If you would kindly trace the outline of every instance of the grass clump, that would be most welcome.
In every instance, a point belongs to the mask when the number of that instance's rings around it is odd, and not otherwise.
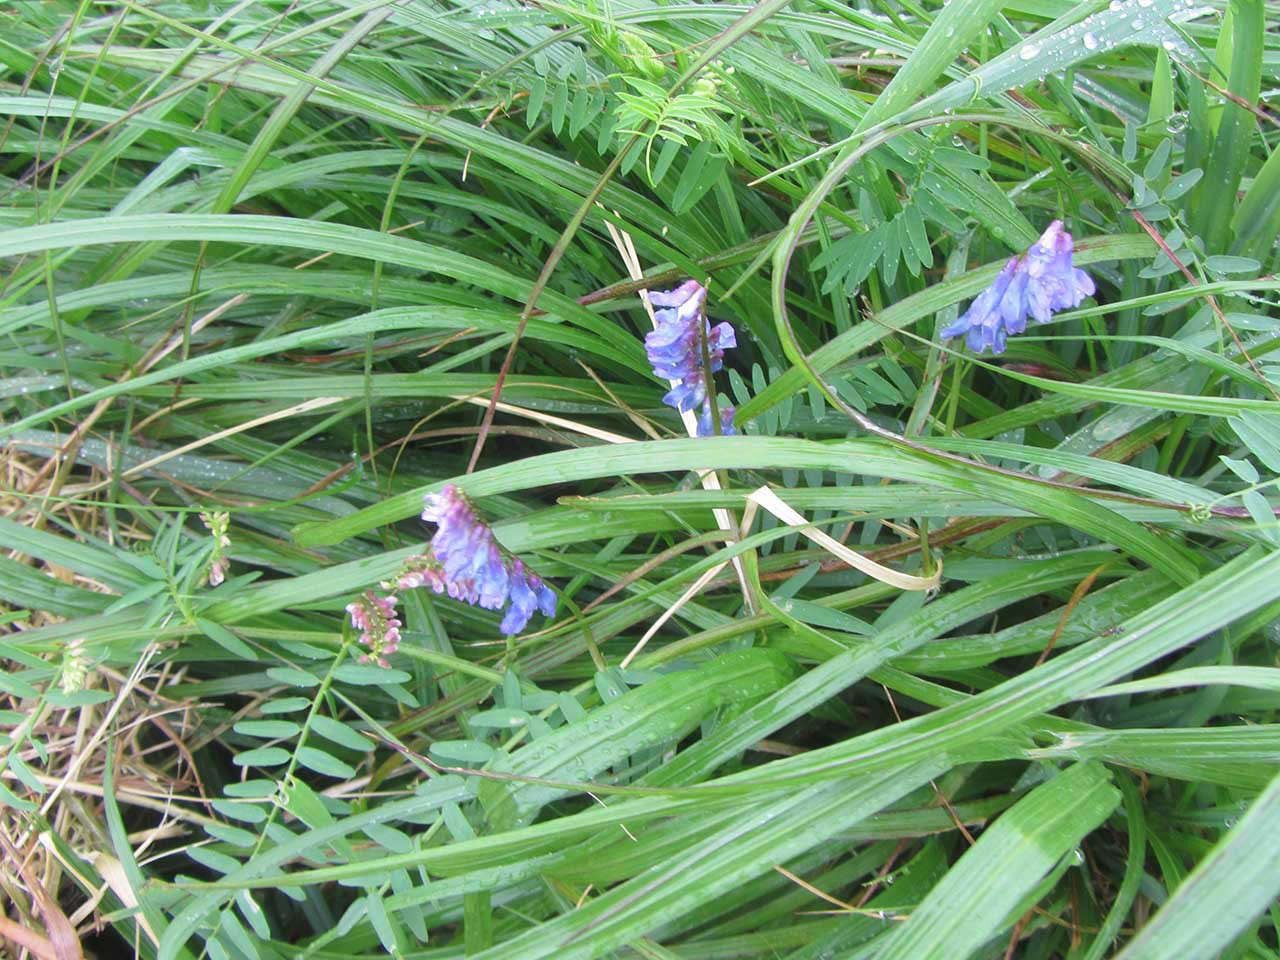
[[[503,958],[1266,958],[1280,953],[1280,670],[1280,365],[1277,54],[1274,4],[1133,0],[1054,7],[880,2],[461,4],[81,4],[56,1],[0,6],[0,455],[3,459],[0,672],[0,942],[33,956]],[[1044,325],[999,317],[1000,336],[948,339],[1014,300]]]

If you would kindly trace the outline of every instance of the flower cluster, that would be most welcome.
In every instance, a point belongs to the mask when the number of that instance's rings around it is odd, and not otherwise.
[[[392,580],[381,582],[381,588],[389,591],[414,589],[428,587],[438,594],[448,593],[455,599],[463,599],[457,583],[447,583],[440,563],[434,556],[419,554],[407,558],[398,574]]]
[[[213,548],[207,577],[209,585],[215,587],[224,582],[229,562],[224,552],[232,545],[228,534],[230,520],[228,512],[217,512],[213,513],[201,512],[199,517],[213,537]]]
[[[1024,256],[1011,258],[993,281],[971,304],[967,311],[957,321],[941,331],[941,336],[948,338],[965,334],[969,347],[977,353],[990,348],[993,354],[1003,353],[1006,345],[1006,335],[1025,332],[1028,314],[1041,324],[1049,322],[1054,311],[1077,307],[1083,299],[1095,292],[1095,285],[1087,273],[1072,264],[1073,243],[1071,235],[1064,231],[1062,222],[1055,219]]]
[[[507,635],[517,634],[523,629],[536,610],[547,616],[555,615],[556,598],[554,591],[535,574],[527,569],[520,559],[513,558],[509,576],[509,597],[510,605],[499,627],[500,631]]]
[[[371,591],[366,591],[361,600],[354,601],[346,607],[353,627],[361,631],[359,642],[369,648],[368,653],[360,655],[360,663],[372,661],[385,668],[389,666],[387,658],[398,648],[402,623],[398,618],[396,608],[397,598],[393,595],[379,596]]]
[[[423,520],[437,524],[437,531],[431,542],[432,553],[442,564],[445,581],[454,585],[457,599],[488,609],[500,609],[506,601],[509,587],[507,566],[491,529],[479,520],[470,504],[455,485],[449,484],[436,494],[427,494],[424,498]]]
[[[646,353],[656,375],[673,383],[672,389],[663,397],[663,402],[683,412],[701,408],[697,431],[699,436],[712,435],[711,400],[707,392],[708,377],[722,368],[725,349],[736,347],[735,332],[730,324],[722,322],[712,327],[703,312],[707,289],[691,279],[672,291],[648,293],[650,302],[660,309],[655,312],[656,328],[645,336]],[[721,433],[732,434],[733,407],[720,409]],[[705,369],[704,360],[709,361],[710,370]]]
[[[85,649],[85,637],[72,639],[64,648],[59,681],[62,692],[68,694],[75,693],[86,688],[90,667],[90,661]]]
[[[450,578],[440,560],[431,555],[417,555],[408,559],[400,572],[393,580],[381,583],[385,590],[427,587],[434,592],[474,605],[496,609],[509,602],[509,607],[500,625],[503,634],[515,634],[521,631],[537,609],[549,616],[555,613],[556,599],[555,592],[517,558],[513,558],[500,575],[506,577],[505,595],[499,603],[484,602],[475,577]],[[498,593],[496,579],[489,579],[487,595],[493,596]]]
[[[499,547],[490,528],[478,518],[467,499],[455,485],[449,484],[438,493],[425,495],[422,519],[437,524],[438,529],[431,542],[431,549],[436,565],[426,564],[411,572],[438,593],[445,592],[456,599],[488,609],[508,608],[499,628],[505,635],[520,633],[536,609],[548,616],[555,615],[556,593],[517,558],[507,558]]]
[[[425,495],[422,519],[438,525],[428,553],[409,557],[395,577],[380,584],[385,596],[367,590],[361,599],[346,606],[353,626],[361,632],[359,642],[370,648],[360,662],[374,661],[383,668],[389,665],[386,658],[399,647],[401,622],[397,617],[395,592],[426,587],[437,593],[481,608],[497,610],[507,608],[499,627],[504,634],[513,635],[522,631],[536,610],[553,617],[558,601],[554,590],[517,558],[507,556],[498,545],[490,528],[479,519],[468,500],[456,486],[449,484],[438,493]]]

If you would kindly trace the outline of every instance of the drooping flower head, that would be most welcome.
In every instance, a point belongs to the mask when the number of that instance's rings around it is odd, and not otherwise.
[[[488,609],[498,609],[504,605],[509,592],[509,575],[500,550],[490,528],[478,519],[470,504],[455,485],[449,484],[438,493],[425,495],[422,519],[439,525],[431,544],[432,553],[441,561],[446,583],[462,584],[469,581],[466,601]]]
[[[359,659],[388,667],[387,657],[399,647],[401,622],[397,617],[395,592],[425,587],[473,606],[497,610],[507,608],[499,629],[510,636],[522,631],[536,610],[553,617],[558,601],[554,590],[517,558],[508,556],[499,546],[490,528],[477,516],[471,504],[455,485],[449,484],[437,493],[425,495],[422,519],[438,525],[428,553],[408,557],[397,574],[380,585],[387,595],[380,596],[369,590],[346,608],[356,629],[361,631],[359,641],[370,650]]]
[[[988,287],[971,303],[967,311],[955,322],[941,331],[941,336],[947,338],[965,334],[969,348],[980,353],[989,348],[995,354],[1003,353],[1006,345],[1006,335],[1025,332],[1028,314],[1041,324],[1049,322],[1054,312],[1078,306],[1084,298],[1096,292],[1094,282],[1084,271],[1072,265],[1073,241],[1060,220],[1055,220],[1023,256],[1011,258]]]
[[[488,525],[479,519],[466,497],[455,485],[449,484],[438,493],[425,495],[422,519],[437,524],[438,529],[431,542],[431,556],[414,558],[399,575],[397,582],[404,586],[429,586],[437,593],[446,593],[452,598],[488,609],[502,609],[510,604],[500,626],[503,633],[511,635],[521,632],[536,609],[548,616],[555,615],[556,593],[517,558],[506,557]]]
[[[655,329],[645,336],[646,352],[656,376],[671,381],[672,387],[662,401],[682,412],[702,408],[698,429],[698,436],[711,435],[711,402],[707,392],[708,376],[722,369],[724,350],[737,346],[734,328],[726,321],[711,327],[703,312],[707,290],[696,281],[690,280],[668,292],[654,291],[649,292],[650,303],[659,308],[655,313]],[[731,409],[727,419],[722,416],[723,434],[733,434]],[[704,360],[709,361],[710,369],[706,369]],[[705,338],[706,356],[702,350]]]
[[[361,631],[359,642],[368,648],[368,652],[360,656],[361,663],[372,661],[385,668],[389,666],[387,658],[398,648],[402,623],[398,618],[396,608],[397,598],[393,595],[380,596],[371,591],[366,591],[360,599],[346,606],[353,627]]]

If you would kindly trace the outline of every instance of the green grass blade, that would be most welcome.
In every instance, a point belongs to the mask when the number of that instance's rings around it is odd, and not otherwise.
[[[1193,960],[1208,960],[1217,956],[1280,896],[1280,776],[1275,776],[1240,819],[1192,871],[1147,925],[1116,955],[1119,960],[1153,960],[1174,954]]]
[[[1012,911],[1061,858],[1068,855],[1086,835],[1099,826],[1120,803],[1120,795],[1100,765],[1075,764],[1029,793],[1003,814],[981,836],[886,942],[877,956],[890,960],[946,955],[963,960],[1019,919]]]

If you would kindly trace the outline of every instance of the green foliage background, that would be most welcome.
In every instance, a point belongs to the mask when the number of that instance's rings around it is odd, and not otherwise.
[[[1280,8],[1260,1],[765,0],[755,6],[644,0],[48,3],[0,3],[0,452],[5,468],[0,525],[0,805],[6,921],[73,952],[78,930],[101,956],[535,958],[1263,958],[1280,956],[1280,522],[1280,313],[1278,303]],[[363,663],[343,607],[424,548],[421,497],[459,483],[510,549],[558,588],[560,613],[508,643],[491,614],[418,590],[400,595],[405,639],[389,670]],[[720,403],[736,405],[738,436],[687,440],[644,356],[641,291],[689,278],[707,281],[711,316],[737,328]],[[1065,220],[1098,296],[983,358],[935,335],[1055,218]],[[848,546],[913,575],[943,571],[940,590],[908,593],[854,571],[767,514],[742,538],[725,534],[713,510],[743,516],[746,494],[764,484]],[[230,514],[227,582],[207,583],[221,550],[199,514]],[[673,617],[630,659],[656,618]]]

